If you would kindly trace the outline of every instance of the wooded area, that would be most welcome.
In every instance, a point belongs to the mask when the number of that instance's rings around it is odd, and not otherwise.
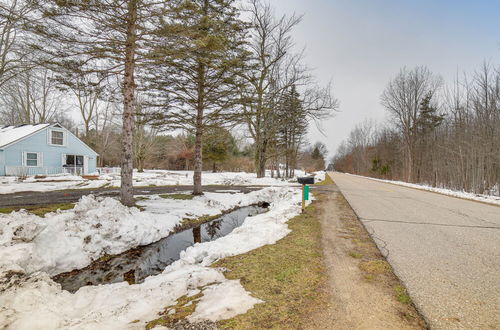
[[[301,16],[277,16],[268,1],[249,0],[240,7],[235,0],[176,0],[161,2],[146,0],[55,1],[51,0],[0,0],[0,123],[15,125],[57,121],[73,131],[100,154],[99,166],[115,165],[120,157],[122,180],[122,203],[132,205],[132,171],[135,165],[140,170],[146,167],[194,169],[194,194],[202,194],[201,174],[204,167],[212,169],[255,170],[258,177],[264,176],[266,169],[272,168],[273,175],[290,177],[301,160],[303,167],[323,169],[327,149],[320,145],[309,147],[306,139],[309,123],[329,117],[339,107],[329,85],[319,86],[303,61],[303,52],[297,49],[291,34],[301,20]]]
[[[403,68],[395,78],[390,81],[381,97],[381,101],[391,120],[390,124],[378,126],[372,121],[366,121],[356,126],[351,132],[348,139],[342,143],[332,161],[336,170],[363,175],[399,180],[484,194],[499,194],[500,168],[500,69],[485,63],[474,74],[456,78],[452,85],[446,86],[441,78],[424,67],[417,67],[411,70]]]

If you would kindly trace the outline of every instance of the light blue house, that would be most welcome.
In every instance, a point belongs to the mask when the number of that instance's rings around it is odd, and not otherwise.
[[[63,173],[80,174],[88,174],[96,172],[96,167],[97,153],[61,125],[57,123],[55,124],[21,125],[15,126],[0,126],[0,176],[11,175],[19,176],[32,175],[47,175]]]

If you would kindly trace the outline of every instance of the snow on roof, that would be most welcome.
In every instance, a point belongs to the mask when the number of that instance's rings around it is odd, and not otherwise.
[[[28,125],[6,126],[0,126],[0,148],[1,148],[40,130],[51,125],[49,124],[37,124],[35,125]]]

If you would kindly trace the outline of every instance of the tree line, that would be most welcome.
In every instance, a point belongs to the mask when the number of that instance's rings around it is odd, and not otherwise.
[[[471,75],[457,76],[451,85],[445,85],[442,78],[425,67],[417,67],[413,69],[403,68],[388,84],[381,97],[381,102],[389,115],[390,123],[381,127],[369,120],[357,125],[351,132],[347,140],[342,143],[332,161],[336,170],[364,175],[405,181],[483,194],[499,194],[500,170],[500,68],[485,63]]]
[[[121,200],[126,205],[133,205],[132,176],[134,165],[142,168],[148,158],[147,151],[158,147],[158,142],[164,140],[166,149],[169,132],[181,130],[192,147],[187,148],[192,152],[191,164],[194,171],[194,194],[202,194],[201,178],[206,147],[219,147],[225,144],[209,140],[215,135],[224,140],[222,132],[242,130],[251,138],[253,165],[258,177],[264,177],[266,168],[271,167],[277,176],[292,176],[299,158],[299,150],[305,143],[309,123],[327,118],[339,105],[331,93],[331,85],[319,86],[303,61],[303,51],[297,51],[291,32],[301,22],[301,16],[276,15],[271,5],[263,0],[247,0],[240,8],[235,0],[172,0],[159,2],[147,0],[0,0],[0,120],[7,124],[24,124],[59,121],[66,126],[80,129],[80,136],[102,156],[111,151],[121,157]],[[74,123],[70,112],[75,108],[79,109],[80,119]],[[213,159],[212,166],[216,167],[217,161]]]

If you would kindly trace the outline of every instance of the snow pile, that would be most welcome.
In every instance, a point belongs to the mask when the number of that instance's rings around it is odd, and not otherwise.
[[[491,204],[500,205],[500,196],[488,195],[476,194],[463,191],[458,191],[449,189],[432,187],[424,184],[417,184],[409,183],[401,181],[396,181],[386,180],[368,177],[364,177],[370,179],[377,181],[399,185],[414,188],[438,193],[450,196],[467,199],[479,201]]]
[[[43,218],[28,214],[23,211],[0,216],[0,265],[6,263],[14,263],[21,267],[28,273],[39,271],[44,271],[52,275],[62,272],[84,267],[94,260],[105,254],[114,254],[122,252],[133,246],[148,244],[167,235],[177,222],[179,218],[158,217],[146,212],[141,212],[136,208],[128,208],[112,198],[98,199],[92,196],[84,196],[76,205],[73,210],[52,213]]]
[[[316,183],[324,181],[326,176],[326,172],[324,171],[317,171],[319,172],[315,172],[314,175],[315,181]]]
[[[146,322],[156,318],[165,306],[173,305],[176,299],[185,294],[196,294],[197,290],[203,290],[204,295],[191,318],[195,320],[208,318],[215,320],[231,317],[247,310],[261,301],[250,296],[241,286],[238,281],[225,279],[220,270],[204,267],[221,257],[239,254],[264,245],[274,243],[289,233],[286,221],[300,212],[300,190],[295,188],[268,188],[240,197],[238,203],[244,203],[264,196],[271,204],[269,212],[247,218],[243,225],[224,237],[215,241],[196,244],[181,254],[181,259],[166,268],[163,273],[146,279],[144,283],[129,286],[126,282],[107,285],[83,287],[74,294],[61,290],[59,285],[53,282],[46,272],[23,273],[23,269],[14,264],[6,271],[0,271],[0,284],[8,282],[0,296],[0,324],[13,329],[143,329]],[[235,203],[239,199],[233,195],[220,197],[212,203]],[[8,239],[12,245],[15,230],[8,225]],[[112,203],[108,201],[99,201],[92,200],[84,203]],[[37,240],[50,225],[46,226],[33,240]],[[143,217],[132,208],[133,218]],[[111,226],[120,227],[121,223],[110,221]],[[145,219],[139,218],[136,223],[140,223]],[[106,208],[103,204],[98,208]],[[80,210],[87,206],[81,205]],[[89,245],[95,244],[90,240]],[[211,200],[211,196],[204,196]]]
[[[197,305],[197,307],[194,313],[187,318],[191,322],[207,320],[214,321],[231,318],[237,315],[245,313],[256,304],[264,301],[254,298],[247,293],[241,285],[239,280],[226,280],[221,283],[210,286],[207,289],[203,291],[203,295]]]

